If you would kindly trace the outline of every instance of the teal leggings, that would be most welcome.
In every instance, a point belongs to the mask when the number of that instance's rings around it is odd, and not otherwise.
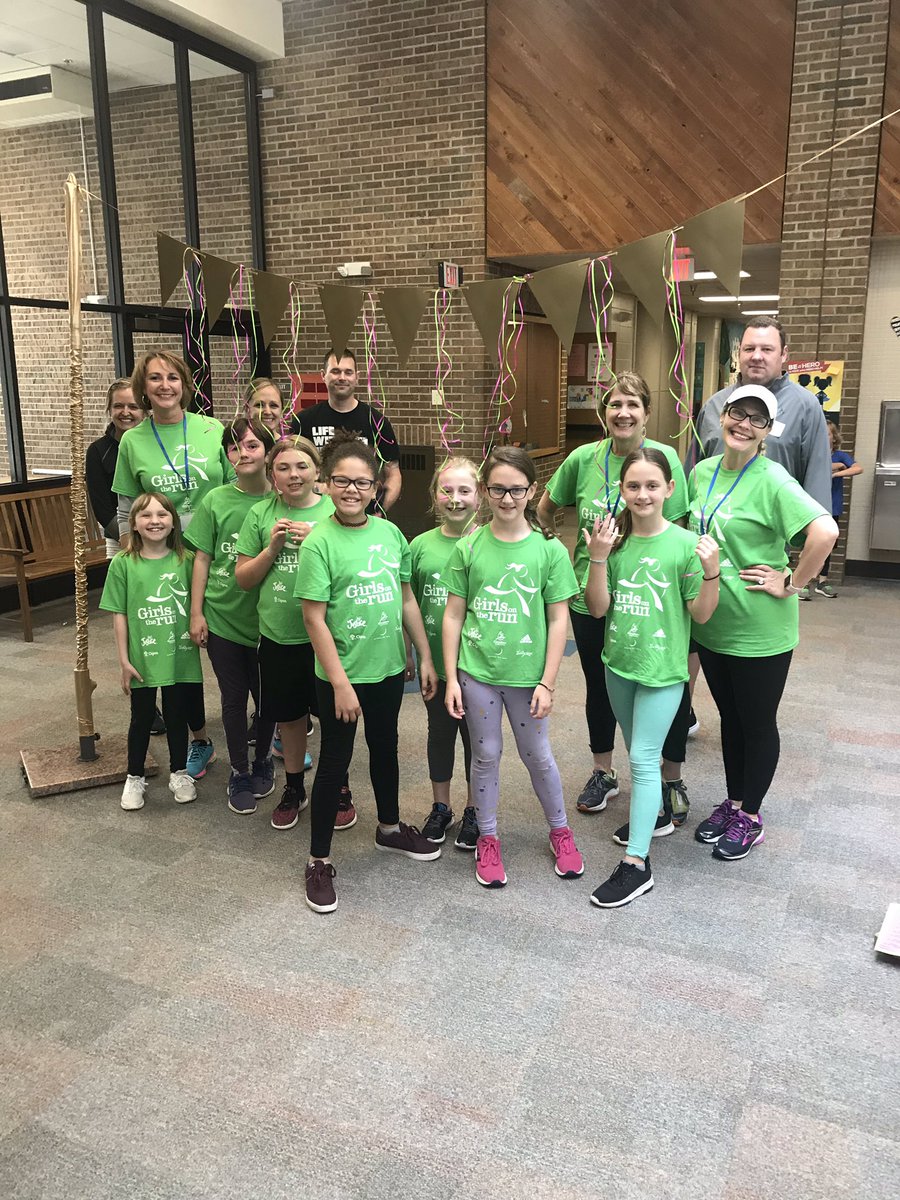
[[[644,859],[648,855],[652,834],[661,803],[661,779],[660,760],[663,744],[679,706],[684,690],[684,682],[658,687],[651,687],[620,676],[606,666],[607,693],[628,749],[632,781],[627,854]]]

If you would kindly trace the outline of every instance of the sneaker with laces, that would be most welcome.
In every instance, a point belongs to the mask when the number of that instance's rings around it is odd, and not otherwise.
[[[622,907],[654,887],[649,857],[646,857],[643,869],[632,863],[621,861],[606,882],[602,884],[592,893],[591,903],[602,908],[615,908]]]
[[[272,758],[261,760],[257,759],[253,762],[250,774],[251,787],[254,795],[257,799],[265,798],[275,792],[275,767]]]
[[[715,844],[724,832],[736,811],[730,800],[726,799],[716,807],[708,818],[699,824],[695,832],[695,839],[705,844]]]
[[[182,804],[191,802],[196,799],[196,788],[193,779],[185,769],[170,773],[168,786],[176,801]]]
[[[387,833],[382,831],[380,825],[376,828],[375,839],[376,848],[384,851],[397,853],[421,861],[431,861],[441,856],[441,849],[426,839],[417,827],[400,822],[398,831]]]
[[[573,831],[568,826],[550,831],[549,838],[555,859],[555,873],[563,879],[572,879],[582,876],[584,869],[584,864],[582,856],[575,845]]]
[[[162,735],[166,733],[166,726],[165,721],[159,708],[156,708],[150,731],[153,736]]]
[[[357,814],[352,802],[352,795],[349,788],[343,786],[340,791],[338,806],[334,827],[335,831],[342,831],[350,828],[357,823]]]
[[[145,800],[144,794],[147,786],[146,778],[131,775],[127,775],[120,803],[122,809],[128,811],[138,810],[144,806]]]
[[[690,803],[684,782],[680,779],[673,781],[663,781],[662,787],[663,791],[663,810],[667,808],[671,815],[671,820],[676,829],[684,825],[689,815]]]
[[[257,800],[254,794],[250,773],[238,773],[233,771],[227,783],[228,807],[232,812],[241,815],[251,815],[257,811]]]
[[[474,806],[467,806],[464,810],[462,820],[454,844],[457,849],[473,852],[476,848],[479,834],[476,811]]]
[[[763,843],[765,837],[762,821],[755,821],[741,810],[733,811],[732,819],[713,848],[713,857],[728,861],[741,859],[747,856],[755,845]]]
[[[507,882],[507,878],[502,861],[500,841],[496,836],[488,835],[480,835],[477,841],[475,874],[477,882],[486,887],[497,888],[505,886]]]
[[[211,738],[205,741],[193,739],[190,744],[186,767],[187,772],[192,779],[201,779],[206,773],[208,766],[216,761],[216,755]]]
[[[696,736],[700,729],[700,723],[692,707],[690,708],[689,723],[687,734],[687,737],[692,739]]]
[[[576,802],[577,810],[584,813],[595,813],[603,811],[606,807],[609,799],[613,798],[619,794],[619,789],[616,771],[614,769],[608,772],[596,771],[592,772]]]
[[[298,824],[299,814],[308,806],[309,801],[304,788],[298,790],[286,785],[283,791],[281,800],[272,813],[270,825],[277,830],[288,830],[293,828]]]
[[[654,838],[667,836],[673,833],[676,827],[673,820],[671,811],[664,795],[663,805],[657,817],[652,834]],[[614,832],[612,839],[616,844],[627,847],[629,840],[630,823],[626,823]]]
[[[814,590],[816,595],[820,595],[827,598],[837,598],[838,594],[835,588],[831,585],[827,583],[820,583],[816,585]]]
[[[305,871],[305,892],[306,902],[309,908],[316,912],[323,913],[333,912],[337,907],[337,899],[333,881],[336,875],[336,870],[332,864],[317,860],[307,865]]]
[[[423,836],[430,842],[434,844],[441,844],[445,841],[447,828],[452,824],[454,819],[452,810],[448,805],[435,802],[429,815],[422,829]]]
[[[798,590],[797,594],[800,601],[811,601],[812,597],[809,586],[808,585]]]

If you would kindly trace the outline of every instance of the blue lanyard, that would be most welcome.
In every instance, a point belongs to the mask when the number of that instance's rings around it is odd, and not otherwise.
[[[155,437],[168,465],[178,478],[184,490],[190,490],[190,466],[188,454],[186,413],[183,417],[183,433],[184,467],[185,473],[183,477],[178,469],[172,461],[161,439],[153,417],[149,418]]]
[[[706,508],[715,485],[721,466],[721,458],[715,469],[703,504],[700,511],[700,518],[699,522],[701,535],[706,534],[711,525],[718,510],[735,489],[748,468],[755,462],[758,455],[756,455],[744,465],[731,485],[715,506],[709,516],[708,522],[706,518]]]

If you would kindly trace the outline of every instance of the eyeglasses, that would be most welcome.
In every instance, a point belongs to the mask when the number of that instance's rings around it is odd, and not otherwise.
[[[761,429],[768,427],[770,420],[767,415],[756,413],[751,414],[738,407],[729,407],[726,414],[734,421],[740,423],[747,419],[754,428]]]
[[[375,486],[375,480],[367,478],[353,479],[345,476],[333,475],[330,478],[330,483],[340,490],[344,490],[352,486],[361,494],[368,492]]]
[[[511,487],[505,487],[498,485],[489,485],[485,488],[489,496],[494,499],[501,500],[508,494],[514,499],[517,500],[524,498],[529,490],[530,485],[526,486],[519,485]]]

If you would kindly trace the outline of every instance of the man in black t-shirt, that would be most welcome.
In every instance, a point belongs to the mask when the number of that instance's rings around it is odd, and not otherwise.
[[[382,466],[380,505],[387,512],[399,497],[402,481],[399,465],[399,446],[390,421],[376,412],[369,404],[356,399],[355,395],[358,379],[356,359],[352,351],[344,350],[340,357],[332,350],[325,356],[322,374],[328,390],[328,400],[296,413],[296,427],[299,434],[321,449],[338,429],[350,430],[375,449]]]

